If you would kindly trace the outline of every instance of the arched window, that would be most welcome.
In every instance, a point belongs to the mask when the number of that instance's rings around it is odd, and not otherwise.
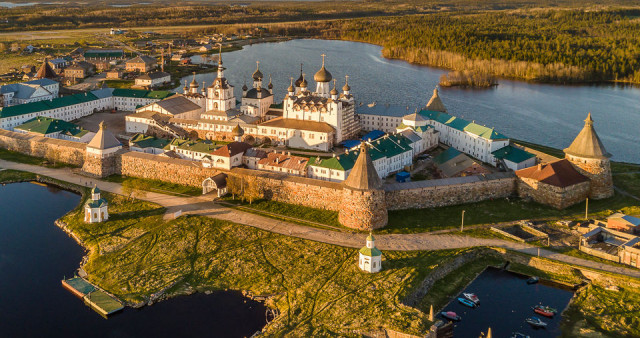
[[[216,109],[218,109],[218,103],[216,102],[214,102],[213,108]]]

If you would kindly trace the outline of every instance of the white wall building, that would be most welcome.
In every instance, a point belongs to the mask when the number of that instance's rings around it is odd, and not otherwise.
[[[359,268],[363,271],[371,273],[375,273],[380,271],[382,267],[382,252],[375,247],[375,240],[372,234],[368,234],[370,235],[366,239],[366,246],[360,249],[359,254]]]
[[[108,203],[105,198],[101,198],[101,194],[100,190],[96,187],[94,187],[91,192],[91,199],[86,202],[84,207],[85,211],[85,216],[84,220],[88,223],[94,223],[106,221],[109,217],[108,212]]]
[[[59,93],[59,83],[55,81],[45,78],[19,83],[8,84],[0,86],[0,107],[11,106],[47,100],[51,100],[58,97]]]

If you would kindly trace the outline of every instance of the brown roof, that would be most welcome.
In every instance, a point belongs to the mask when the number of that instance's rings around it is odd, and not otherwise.
[[[57,77],[57,76],[54,71],[49,64],[47,59],[45,58],[44,62],[43,63],[39,69],[34,77],[36,79],[40,79],[44,78],[53,79]]]
[[[243,142],[232,142],[219,148],[212,152],[211,154],[217,156],[227,157],[231,157],[244,152],[252,147],[250,144]]]
[[[269,152],[266,158],[263,158],[258,161],[258,164],[263,165],[282,168],[295,170],[303,172],[308,163],[308,158],[296,156],[288,155],[279,153]]]
[[[368,153],[367,147],[366,145],[361,147],[361,151],[350,173],[344,183],[348,187],[360,190],[367,190],[380,189],[382,186],[382,182],[376,170]]]
[[[426,109],[432,111],[447,112],[446,108],[442,102],[439,96],[439,93],[437,88],[438,87],[434,88],[433,94],[426,106]]]
[[[593,121],[591,117],[591,113],[590,112],[585,120],[584,127],[568,148],[564,149],[564,152],[569,155],[580,157],[602,159],[611,157],[611,155],[606,151],[593,126]]]
[[[258,126],[273,127],[291,129],[329,133],[334,133],[334,129],[328,124],[324,122],[320,122],[303,120],[291,119],[280,118],[276,118],[262,123]]]
[[[160,101],[154,102],[156,104],[164,109],[171,114],[175,115],[201,109],[201,107],[185,97],[181,95],[175,95]]]
[[[519,170],[515,172],[518,177],[528,178],[551,185],[563,188],[588,181],[588,178],[578,172],[567,159],[560,160]]]

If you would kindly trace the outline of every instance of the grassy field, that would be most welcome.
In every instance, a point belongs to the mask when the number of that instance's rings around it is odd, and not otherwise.
[[[168,222],[161,220],[164,209],[152,204],[104,193],[110,204],[110,220],[98,226],[83,223],[81,210],[76,210],[62,218],[91,251],[85,268],[90,280],[128,302],[133,303],[148,300],[150,295],[177,281],[176,285],[169,289],[169,294],[180,294],[190,290],[247,290],[256,295],[273,295],[267,304],[280,310],[281,316],[269,326],[266,334],[281,336],[342,335],[353,336],[355,331],[364,332],[383,326],[411,333],[424,332],[429,324],[424,313],[400,304],[400,300],[407,294],[435,267],[465,250],[426,252],[385,252],[383,272],[376,274],[361,273],[357,267],[357,250],[308,241],[279,235],[236,224],[200,217],[184,217]]]
[[[3,159],[9,161],[28,164],[34,165],[38,165],[52,168],[75,167],[71,165],[59,162],[54,164],[44,158],[36,157],[0,148],[0,159]]]
[[[119,175],[112,175],[104,179],[107,181],[124,184],[129,183],[131,187],[140,190],[164,193],[167,194],[180,195],[197,196],[202,194],[202,189],[194,187],[170,183],[158,180],[154,180],[141,178],[123,176]]]
[[[222,200],[226,202],[252,209],[300,219],[332,226],[337,227],[343,227],[338,221],[338,212],[323,210],[302,206],[279,202],[276,201],[262,200],[255,201],[251,204],[242,201],[238,199],[233,199],[230,197],[226,197]]]
[[[412,233],[456,228],[460,227],[462,211],[465,210],[464,226],[469,226],[505,222],[526,219],[552,219],[556,218],[577,219],[584,219],[585,203],[580,203],[563,210],[558,210],[551,207],[533,202],[527,202],[517,198],[489,200],[476,203],[436,208],[399,210],[389,211],[389,224],[379,232],[384,233]],[[640,201],[618,194],[608,199],[589,201],[589,218],[600,218],[605,217],[619,210],[628,214],[636,215],[640,214]]]
[[[613,176],[614,185],[635,196],[640,197],[640,173],[621,173]]]
[[[0,170],[0,183],[15,182],[31,180],[36,178],[36,174],[28,172],[19,171],[15,170]]]
[[[37,67],[40,65],[35,61],[42,56],[34,54],[21,55],[14,53],[0,53],[0,59],[3,62],[0,62],[0,74],[8,73],[11,68],[19,68],[23,65],[33,65]]]
[[[132,80],[105,80],[104,83],[110,88],[130,88],[136,83]]]

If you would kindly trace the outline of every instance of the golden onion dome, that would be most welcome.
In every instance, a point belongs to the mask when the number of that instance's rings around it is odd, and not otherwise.
[[[232,130],[232,135],[238,137],[243,136],[244,134],[244,130],[239,126],[239,122]]]
[[[332,80],[332,76],[330,72],[325,69],[324,64],[321,69],[314,75],[314,80],[317,82],[329,82]]]

